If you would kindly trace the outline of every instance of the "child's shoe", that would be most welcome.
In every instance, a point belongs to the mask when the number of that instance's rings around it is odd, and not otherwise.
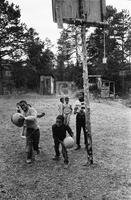
[[[69,165],[68,161],[67,163],[66,161],[64,164],[64,169],[67,169]]]
[[[26,136],[21,135],[21,138],[26,139]]]
[[[27,159],[26,162],[27,164],[31,164],[32,162],[32,160],[31,159]]]
[[[61,160],[60,159],[60,157],[58,156],[56,156],[52,158],[52,160],[57,161]]]
[[[76,151],[82,148],[81,147],[79,144],[75,149]]]
[[[64,160],[64,169],[67,169],[69,165],[69,161],[67,160],[68,159]]]

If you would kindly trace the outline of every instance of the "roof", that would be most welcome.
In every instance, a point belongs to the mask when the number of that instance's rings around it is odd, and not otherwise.
[[[102,79],[102,82],[106,82],[115,83],[115,81],[113,81]]]
[[[40,75],[41,78],[42,76],[45,77],[49,77],[56,78],[51,74],[47,74],[49,75]]]

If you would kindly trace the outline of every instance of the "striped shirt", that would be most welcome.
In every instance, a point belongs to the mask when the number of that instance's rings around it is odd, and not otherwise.
[[[79,113],[80,111],[84,111],[85,113],[85,105],[84,101],[80,102],[78,99],[75,103],[74,110],[75,113]]]

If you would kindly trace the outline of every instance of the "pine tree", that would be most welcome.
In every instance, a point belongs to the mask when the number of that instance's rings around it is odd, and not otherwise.
[[[21,56],[23,52],[22,48],[24,44],[24,37],[25,39],[24,30],[24,25],[20,23],[20,11],[19,7],[14,5],[13,3],[11,4],[8,3],[8,1],[2,0],[0,2],[0,44],[1,48],[0,51],[0,55],[1,59],[9,57],[12,58],[17,58]]]
[[[129,29],[131,22],[129,14],[127,11],[123,10],[119,12],[111,6],[107,6],[107,14],[106,19],[109,25],[106,29],[98,28],[96,28],[95,32],[91,35],[88,41],[87,49],[89,57],[88,62],[90,66],[90,69],[91,73],[99,73],[111,78],[112,75],[118,73],[125,66],[127,55],[126,48],[125,46]],[[102,64],[102,60],[104,55],[104,34],[105,34],[106,54],[107,60],[107,64],[105,65]]]

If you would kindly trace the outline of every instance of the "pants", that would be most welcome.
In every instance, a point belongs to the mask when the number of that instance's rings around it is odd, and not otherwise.
[[[59,147],[61,143],[62,149],[62,154],[64,159],[64,163],[67,163],[67,165],[69,161],[68,160],[68,154],[66,148],[63,143],[64,142],[57,140],[59,139],[54,139],[54,147],[56,155],[56,157],[59,157],[60,155]]]
[[[36,130],[31,128],[27,128],[26,137],[26,147],[27,159],[32,159],[33,154],[33,150],[35,150],[38,154],[39,150],[39,147],[40,133],[39,129]]]
[[[84,135],[84,142],[86,146],[87,142],[87,136],[85,126],[85,115],[81,115],[79,112],[76,117],[76,143],[79,147],[80,145],[80,141],[81,129],[83,129]]]

